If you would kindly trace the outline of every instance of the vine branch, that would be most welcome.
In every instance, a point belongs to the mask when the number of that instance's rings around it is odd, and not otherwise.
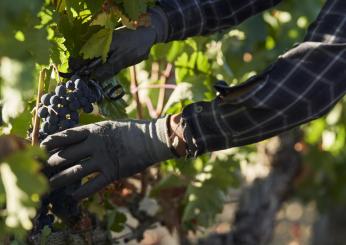
[[[40,120],[38,116],[38,110],[40,102],[40,99],[44,90],[44,82],[46,74],[45,69],[43,69],[40,71],[39,78],[38,89],[37,94],[35,110],[34,122],[32,136],[32,145],[36,145],[39,143],[38,134],[39,134]]]

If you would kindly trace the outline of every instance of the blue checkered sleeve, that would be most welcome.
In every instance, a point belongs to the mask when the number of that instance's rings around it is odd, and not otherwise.
[[[168,18],[169,26],[168,41],[185,39],[185,38],[198,35],[203,35],[216,32],[239,24],[246,19],[281,2],[281,0],[160,0],[159,4],[166,14]]]
[[[320,117],[325,114],[344,96],[346,89],[346,0],[327,0],[317,19],[310,27],[304,41],[280,57],[260,75],[253,77],[243,84],[233,87],[222,85],[216,87],[220,93],[212,102],[197,102],[186,107],[183,111],[182,115],[185,137],[188,141],[189,156],[196,156],[206,152],[214,151],[254,143],[260,141],[307,122]],[[233,1],[222,1],[227,3]]]

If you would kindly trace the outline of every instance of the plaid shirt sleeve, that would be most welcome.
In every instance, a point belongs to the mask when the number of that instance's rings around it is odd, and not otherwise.
[[[328,0],[322,10],[318,18],[310,27],[303,43],[298,45],[278,58],[276,62],[269,67],[261,74],[252,78],[243,84],[235,87],[230,87],[222,85],[216,86],[221,94],[214,100],[210,102],[199,102],[189,105],[183,110],[182,119],[185,137],[188,141],[189,156],[196,156],[203,153],[257,142],[273,136],[296,126],[320,117],[329,111],[343,96],[346,90],[346,0]]]
[[[188,37],[212,33],[237,25],[246,19],[273,6],[282,1],[283,0],[160,0],[159,4],[166,14],[168,18],[169,26],[168,41],[184,39]]]

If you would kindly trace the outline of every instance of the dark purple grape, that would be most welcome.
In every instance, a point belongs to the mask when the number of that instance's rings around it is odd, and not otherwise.
[[[73,110],[70,114],[71,121],[72,120],[76,122],[79,123],[79,116],[78,112],[74,111]]]
[[[103,97],[100,91],[96,91],[95,94],[96,98],[96,102],[100,102],[103,98]]]
[[[71,77],[71,81],[74,81],[80,78],[79,77],[78,75],[74,75]]]
[[[93,94],[91,94],[88,98],[89,102],[91,103],[95,103],[97,101],[97,97]]]
[[[39,108],[38,111],[38,116],[41,118],[45,118],[49,115],[48,110],[48,108],[44,106],[43,106]]]
[[[83,88],[83,92],[86,97],[88,97],[92,94],[92,90],[90,89],[88,88],[90,87],[85,86],[87,87]]]
[[[65,119],[67,114],[69,114],[69,112],[68,108],[64,107],[60,108],[58,115],[60,117],[58,118]]]
[[[51,134],[53,134],[58,132],[59,130],[58,124],[50,124],[50,129],[49,127],[50,133]]]
[[[78,100],[83,97],[84,97],[84,93],[81,91],[83,90],[77,89],[76,90],[72,92],[73,96],[75,96]]]
[[[53,105],[58,105],[60,103],[60,99],[59,96],[55,95],[53,95],[50,99],[50,104]]]
[[[45,139],[48,135],[49,134],[44,133],[42,128],[39,129],[38,139],[41,140]],[[32,132],[30,135],[31,139],[32,137]]]
[[[71,80],[70,80],[66,83],[65,87],[66,85],[66,88],[70,90],[74,90],[75,88],[74,82]]]
[[[69,128],[72,128],[76,126],[77,124],[77,122],[73,120],[69,120]]]
[[[59,125],[61,129],[61,130],[65,130],[71,127],[69,126],[71,125],[69,120],[67,119],[64,120],[62,120],[59,124]]]
[[[42,125],[42,130],[44,134],[52,134],[58,131],[58,126],[55,124],[50,124],[50,123],[46,121],[46,123],[45,121]]]
[[[80,104],[82,107],[86,106],[89,102],[87,98],[85,97],[81,97],[79,100]]]
[[[59,120],[58,116],[56,115],[51,115],[47,117],[46,121],[50,124],[58,124]]]
[[[60,85],[56,87],[55,90],[55,94],[60,97],[64,97],[66,94],[66,87],[62,85]]]
[[[58,105],[49,105],[48,108],[49,115],[58,115],[59,111],[59,109]]]
[[[66,96],[66,100],[71,103],[72,102],[77,100],[76,94],[72,92],[73,93],[71,93]]]
[[[86,113],[91,113],[93,110],[93,105],[91,104],[87,104],[87,105],[83,107],[83,111]]]
[[[42,132],[45,134],[50,134],[50,124],[48,122],[44,122],[41,126]]]
[[[76,101],[72,101],[69,105],[69,109],[72,111],[77,111],[80,107],[80,102],[79,104],[78,100],[74,100]]]
[[[83,90],[85,87],[86,86],[84,81],[80,79],[76,79],[74,83],[75,84],[75,88],[78,89],[79,89]]]
[[[67,98],[61,97],[60,100],[60,104],[64,106],[67,106],[69,102],[65,99]]]
[[[50,99],[52,95],[48,93],[46,94],[45,94],[41,96],[41,100],[40,100],[42,104],[46,106],[50,105]]]

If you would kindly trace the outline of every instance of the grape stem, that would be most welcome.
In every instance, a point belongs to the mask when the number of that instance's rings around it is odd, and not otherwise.
[[[40,120],[38,116],[38,112],[40,101],[41,96],[44,91],[44,82],[46,73],[44,68],[40,71],[39,78],[38,89],[37,94],[35,110],[34,123],[33,127],[32,140],[32,144],[33,146],[38,144],[39,142],[39,134]]]

